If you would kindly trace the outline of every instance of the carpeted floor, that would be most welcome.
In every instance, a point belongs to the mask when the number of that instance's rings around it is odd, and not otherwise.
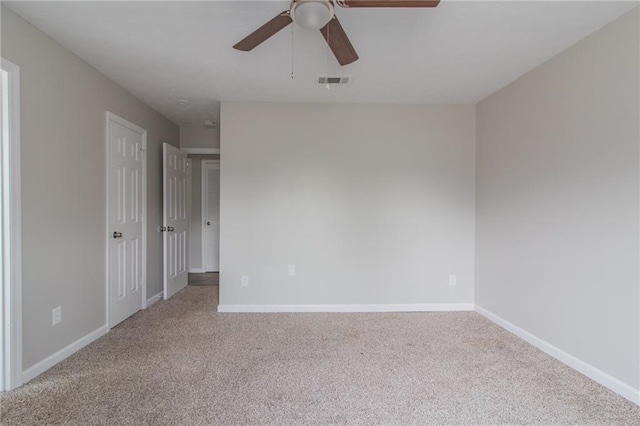
[[[122,323],[102,338],[19,389],[1,395],[2,425],[64,424],[69,425],[231,425],[264,424],[272,425],[337,424],[371,425],[440,424],[640,424],[640,408],[553,359],[474,313],[336,314],[216,314],[218,286],[188,287],[168,301],[162,301]]]

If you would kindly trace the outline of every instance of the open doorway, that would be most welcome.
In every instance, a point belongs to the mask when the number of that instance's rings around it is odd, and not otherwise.
[[[202,162],[202,244],[203,268],[205,273],[214,272],[219,272],[219,246],[220,224],[220,163],[216,160],[206,160]]]
[[[189,154],[192,166],[190,170],[192,174],[190,187],[191,191],[190,204],[191,208],[190,227],[189,276],[188,283],[192,286],[217,286],[219,278],[218,272],[220,268],[219,261],[219,206],[220,184],[220,156],[218,152],[214,154]]]
[[[191,162],[190,197],[189,205],[191,209],[189,226],[190,230],[189,269],[189,274],[201,274],[219,271],[219,205],[220,183],[220,154],[188,154]],[[213,243],[213,253],[208,249]],[[206,260],[211,258],[213,254],[213,260]]]
[[[22,385],[21,291],[21,238],[20,211],[20,157],[19,144],[20,138],[19,67],[2,58],[0,71],[1,83],[1,100],[0,105],[1,127],[0,174],[0,290],[0,390],[9,390]]]

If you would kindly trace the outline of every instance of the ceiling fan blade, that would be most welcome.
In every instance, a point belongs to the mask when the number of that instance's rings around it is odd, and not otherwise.
[[[342,7],[351,8],[399,8],[403,7],[406,8],[437,7],[441,0],[336,0],[337,4]]]
[[[334,16],[325,27],[321,28],[320,30],[330,48],[340,65],[346,65],[360,59],[336,16]]]
[[[279,14],[279,15],[272,19],[232,47],[238,50],[245,51],[250,51],[284,28],[291,24],[293,21],[288,10]]]

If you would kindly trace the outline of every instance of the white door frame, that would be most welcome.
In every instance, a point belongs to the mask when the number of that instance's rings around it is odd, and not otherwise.
[[[192,269],[191,266],[191,251],[190,247],[191,239],[192,222],[191,218],[192,206],[192,181],[193,177],[192,168],[192,159],[187,156],[187,218],[187,224],[188,242],[186,250],[187,260],[187,273],[190,273]]]
[[[22,277],[21,218],[20,159],[20,67],[6,60],[1,58],[2,80],[2,92],[6,91],[8,96],[2,100],[2,108],[11,111],[10,115],[2,114],[9,119],[2,126],[3,130],[1,148],[2,170],[3,174],[0,178],[2,185],[2,248],[1,252],[2,272],[0,286],[3,316],[0,320],[0,360],[0,369],[0,390],[11,390],[23,384],[22,360]]]
[[[206,222],[205,218],[206,212],[206,204],[207,196],[206,192],[207,187],[206,180],[206,165],[218,165],[220,168],[220,160],[214,159],[216,160],[202,160],[201,163],[201,260],[202,270],[206,273],[206,268],[205,264],[206,260]]]
[[[105,226],[106,268],[105,274],[106,278],[105,288],[106,308],[106,325],[110,328],[111,307],[110,298],[110,247],[111,239],[109,197],[110,199],[110,174],[111,170],[110,151],[110,128],[109,123],[114,122],[130,129],[142,135],[142,160],[143,164],[142,177],[142,196],[143,200],[142,207],[143,211],[142,230],[142,272],[141,309],[146,309],[147,305],[147,215],[147,157],[146,153],[147,147],[147,131],[140,127],[108,111],[107,110],[105,123],[106,173],[106,222]]]

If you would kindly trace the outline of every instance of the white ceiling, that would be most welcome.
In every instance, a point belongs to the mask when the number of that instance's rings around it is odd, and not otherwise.
[[[178,125],[195,127],[208,117],[218,121],[220,101],[334,102],[435,104],[440,103],[475,103],[631,9],[635,2],[464,2],[445,0],[435,9],[337,9],[337,15],[361,58],[353,64],[341,68],[329,52],[320,33],[294,28],[295,79],[291,79],[292,32],[290,26],[247,54],[231,48],[235,43],[288,7],[289,2],[273,1],[142,2],[11,2],[10,8]],[[316,76],[326,75],[353,75],[350,86],[326,89],[313,83]],[[188,107],[177,105],[177,98],[191,101]]]

